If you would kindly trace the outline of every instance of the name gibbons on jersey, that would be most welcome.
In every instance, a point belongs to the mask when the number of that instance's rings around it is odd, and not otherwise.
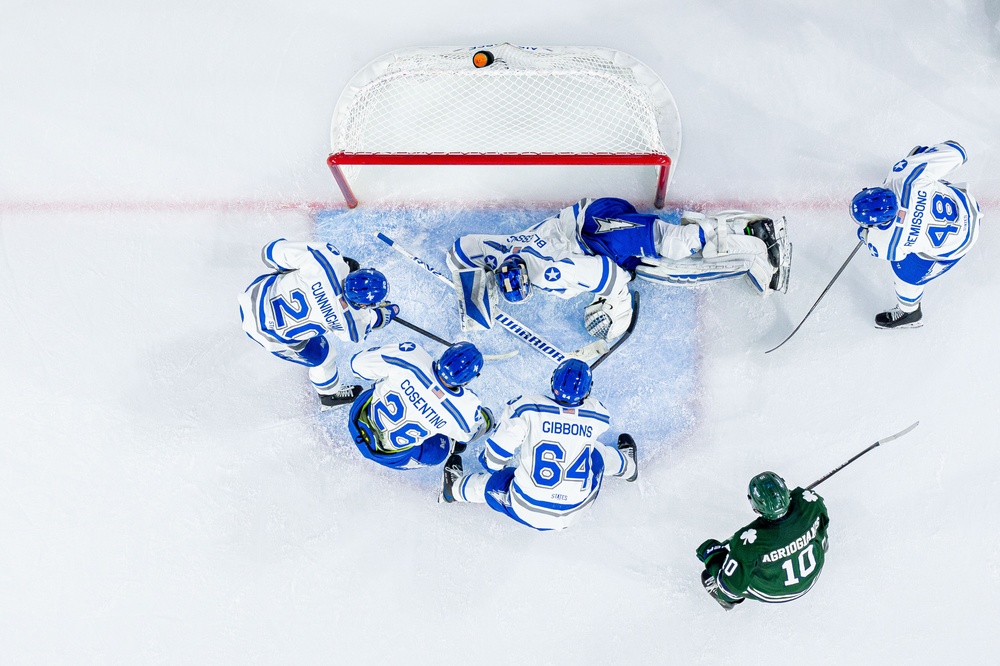
[[[787,558],[810,544],[816,536],[820,527],[820,517],[817,517],[809,530],[801,536],[784,547],[774,550],[767,554],[762,558],[762,562],[770,563]]]
[[[412,385],[408,379],[404,379],[401,383],[400,386],[407,398],[413,405],[418,412],[425,417],[432,426],[438,428],[444,428],[448,425],[448,421],[440,416],[427,401],[427,400],[420,395],[417,388]]]
[[[591,438],[593,431],[593,427],[589,425],[582,425],[578,423],[570,423],[555,421],[543,420],[541,428],[543,433],[554,434],[559,434],[584,437]]]

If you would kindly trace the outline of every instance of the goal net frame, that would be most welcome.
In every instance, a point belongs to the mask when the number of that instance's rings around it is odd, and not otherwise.
[[[646,65],[626,53],[602,47],[528,47],[502,44],[473,47],[419,47],[397,50],[378,58],[356,73],[338,99],[331,125],[331,152],[326,161],[350,209],[359,204],[348,180],[349,168],[359,165],[527,165],[654,166],[657,170],[654,206],[661,208],[680,151],[681,127],[676,102],[660,78]],[[495,61],[487,67],[475,68],[472,55],[483,49],[495,55]]]

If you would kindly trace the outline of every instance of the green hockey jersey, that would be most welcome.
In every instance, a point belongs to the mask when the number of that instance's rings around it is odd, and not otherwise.
[[[813,491],[796,488],[790,493],[790,506],[785,516],[774,522],[761,517],[735,534],[728,542],[729,552],[718,574],[718,588],[715,593],[719,598],[733,602],[745,597],[769,603],[787,602],[802,596],[812,588],[823,568],[827,543],[828,514],[823,499]]]

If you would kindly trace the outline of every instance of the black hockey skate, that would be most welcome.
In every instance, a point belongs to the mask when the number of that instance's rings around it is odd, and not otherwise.
[[[628,482],[634,482],[637,478],[638,474],[637,457],[637,446],[633,438],[628,433],[620,433],[617,445],[618,450],[625,456],[627,460],[631,462],[632,472],[630,476],[623,478]],[[630,464],[626,463],[626,473]]]
[[[348,264],[349,272],[353,272],[361,269],[359,262],[352,258],[344,256],[344,261]]]
[[[898,306],[888,311],[876,315],[875,320],[875,327],[881,329],[916,328],[922,326],[922,312],[918,303],[917,309],[908,313],[901,310]]]
[[[453,454],[446,460],[443,472],[442,492],[439,500],[446,503],[456,502],[453,492],[453,488],[455,484],[463,475],[463,462],[461,456],[457,454]]]
[[[714,594],[718,587],[717,574],[713,575],[707,570],[703,570],[701,576],[702,583],[707,592],[727,611],[732,610],[737,604],[742,603],[743,599],[732,602],[718,597]]]
[[[324,395],[320,393],[321,411],[325,411],[340,406],[350,404],[362,393],[362,387],[357,385],[352,385],[344,388],[333,394]]]
[[[768,288],[774,291],[787,292],[790,267],[792,246],[787,240],[785,218],[781,217],[777,221],[766,218],[760,218],[749,222],[745,228],[745,233],[759,238],[767,245],[768,261],[775,270]]]

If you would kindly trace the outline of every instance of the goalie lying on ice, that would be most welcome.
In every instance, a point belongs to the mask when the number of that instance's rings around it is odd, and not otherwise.
[[[607,257],[584,252],[573,237],[564,238],[555,230],[546,228],[542,234],[537,231],[549,220],[524,232],[507,235],[470,235],[459,238],[448,253],[448,260],[458,296],[463,330],[479,330],[492,327],[493,311],[500,296],[508,303],[524,302],[537,290],[568,299],[587,292],[595,295],[585,310],[584,325],[591,335],[606,340],[617,338],[627,330],[632,314],[631,297],[627,288],[632,276]]]
[[[483,271],[494,273],[500,295],[510,302],[522,301],[536,288],[569,298],[589,290],[597,294],[585,317],[588,331],[607,340],[618,336],[626,329],[631,314],[627,286],[630,273],[644,279],[681,285],[744,277],[759,294],[787,290],[792,245],[787,241],[784,217],[774,220],[763,215],[738,211],[725,211],[712,216],[678,209],[659,215],[638,213],[628,201],[615,198],[584,199],[524,231],[507,235],[470,235],[459,238],[447,255],[456,282],[464,328],[490,328],[492,280],[486,280]]]

